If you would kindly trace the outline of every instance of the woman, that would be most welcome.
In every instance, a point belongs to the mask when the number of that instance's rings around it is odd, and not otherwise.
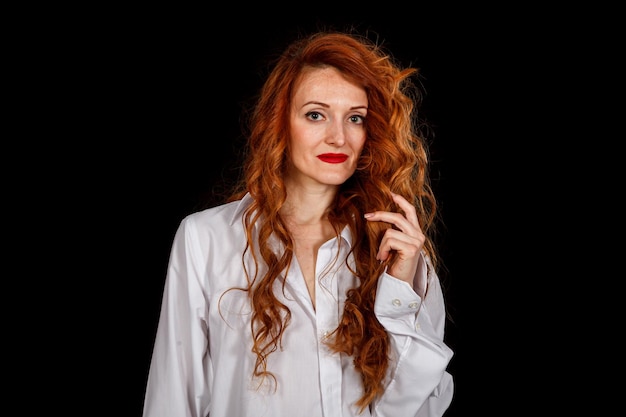
[[[418,97],[410,79],[418,70],[398,68],[380,46],[354,34],[325,32],[296,41],[283,52],[266,81],[251,116],[245,167],[240,187],[227,203],[191,214],[181,222],[173,243],[145,398],[143,417],[217,417],[442,416],[452,400],[453,380],[446,370],[453,353],[443,340],[445,316],[443,296],[436,270],[438,260],[433,238],[437,204],[429,184],[427,150],[416,120],[415,108]]]

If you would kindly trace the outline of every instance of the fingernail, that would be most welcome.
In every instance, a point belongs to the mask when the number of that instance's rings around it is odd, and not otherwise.
[[[365,213],[364,216],[365,218],[369,218],[373,216],[373,213]]]

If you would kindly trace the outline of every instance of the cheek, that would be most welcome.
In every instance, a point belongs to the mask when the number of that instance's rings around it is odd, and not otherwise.
[[[296,122],[292,121],[290,125],[290,138],[289,143],[292,150],[292,154],[298,151],[302,151],[315,142],[316,132],[314,129],[312,129],[305,124],[300,124]]]
[[[289,155],[292,160],[297,159],[302,157],[303,151],[303,144],[299,141],[296,139],[292,139],[289,145],[288,151]]]
[[[354,143],[353,147],[357,154],[360,155],[364,147],[366,139],[366,136],[364,132],[363,135],[356,139]]]

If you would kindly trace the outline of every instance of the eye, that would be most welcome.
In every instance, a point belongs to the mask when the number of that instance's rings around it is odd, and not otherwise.
[[[316,111],[312,111],[305,114],[306,117],[312,120],[318,120],[322,118],[322,114]]]
[[[353,115],[349,117],[349,121],[356,124],[361,124],[364,122],[365,118],[364,116],[358,115]]]

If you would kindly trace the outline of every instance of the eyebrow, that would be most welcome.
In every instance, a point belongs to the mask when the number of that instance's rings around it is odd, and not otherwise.
[[[329,108],[330,107],[328,104],[321,102],[314,101],[310,101],[303,104],[302,107],[313,104],[313,105],[317,105],[321,106],[325,108]],[[361,106],[356,106],[350,107],[350,110],[362,109],[366,110],[369,108],[365,105],[359,105]]]

